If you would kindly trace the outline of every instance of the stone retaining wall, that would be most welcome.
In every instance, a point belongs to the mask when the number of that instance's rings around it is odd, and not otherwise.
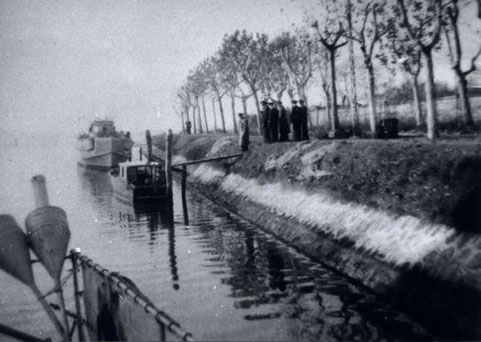
[[[449,225],[443,224],[443,220],[430,220],[407,209],[404,213],[362,203],[348,201],[334,191],[323,191],[309,186],[309,179],[329,177],[333,169],[319,167],[319,160],[339,157],[339,148],[330,144],[311,146],[302,144],[267,159],[253,177],[250,168],[256,167],[249,154],[236,163],[214,163],[191,168],[188,183],[190,187],[267,230],[313,258],[359,281],[390,300],[395,302],[427,325],[443,339],[481,339],[481,238],[479,234],[461,231]],[[294,159],[301,166],[295,179],[302,180],[304,186],[298,186],[287,175],[288,171],[272,176],[272,170],[281,169]],[[215,143],[204,157],[229,154],[229,144],[225,139]],[[426,187],[432,186],[438,179],[427,182]],[[400,189],[391,189],[394,194]]]

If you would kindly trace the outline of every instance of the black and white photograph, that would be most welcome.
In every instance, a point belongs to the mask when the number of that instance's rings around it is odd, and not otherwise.
[[[186,341],[326,341],[481,341],[481,0],[0,0],[0,341]]]

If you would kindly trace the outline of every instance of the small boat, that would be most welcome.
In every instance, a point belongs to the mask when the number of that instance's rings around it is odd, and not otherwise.
[[[113,121],[109,120],[95,120],[90,126],[88,134],[82,134],[78,137],[79,143],[79,149],[81,153],[81,159],[78,163],[82,166],[103,171],[108,171],[117,166],[121,162],[128,161],[131,157],[131,150],[133,143],[129,132],[125,133],[123,131],[117,132],[114,125]]]
[[[143,161],[132,161],[120,163],[118,169],[112,170],[110,174],[113,192],[117,196],[119,200],[135,206],[167,200],[168,198],[164,165],[158,162],[151,162],[145,160]]]

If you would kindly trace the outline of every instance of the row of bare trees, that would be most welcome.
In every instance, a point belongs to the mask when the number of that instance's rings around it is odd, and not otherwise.
[[[465,8],[480,7],[480,0],[336,0],[318,0],[315,6],[306,10],[306,21],[310,24],[290,32],[285,32],[272,39],[265,35],[238,31],[224,37],[221,47],[215,54],[198,65],[189,75],[177,95],[182,108],[180,112],[183,122],[191,119],[195,133],[209,132],[206,111],[206,101],[211,101],[215,131],[227,132],[223,99],[226,95],[230,100],[233,126],[236,133],[236,98],[242,102],[243,112],[247,113],[247,99],[252,98],[256,104],[258,125],[260,129],[260,98],[281,99],[285,93],[292,99],[296,96],[308,103],[307,90],[314,78],[320,81],[322,96],[325,101],[331,130],[336,131],[340,129],[338,110],[339,77],[346,72],[335,70],[340,56],[349,55],[349,73],[344,91],[350,105],[353,133],[359,130],[357,83],[359,72],[355,65],[355,56],[362,56],[362,73],[366,75],[367,95],[369,110],[369,126],[371,133],[375,134],[378,117],[376,101],[378,73],[387,71],[406,73],[411,81],[414,101],[414,114],[418,127],[422,124],[419,74],[425,72],[426,115],[427,137],[433,140],[438,134],[433,50],[437,49],[447,51],[457,80],[465,127],[469,130],[474,130],[474,122],[468,94],[467,76],[476,69],[475,63],[481,52],[481,47],[470,60],[470,65],[463,67],[463,43],[460,27],[460,12]]]

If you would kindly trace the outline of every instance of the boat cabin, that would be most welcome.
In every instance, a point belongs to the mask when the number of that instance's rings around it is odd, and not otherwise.
[[[127,162],[119,164],[118,176],[125,182],[132,185],[139,186],[155,184],[159,185],[160,184],[165,185],[165,171],[163,165],[155,162],[147,163],[143,164],[139,164],[139,162]]]
[[[104,137],[113,136],[116,134],[116,130],[114,124],[114,122],[109,120],[95,120],[91,125],[89,129],[89,131],[93,136],[100,137]]]
[[[118,169],[111,173],[112,186],[115,193],[122,199],[134,204],[141,202],[149,202],[168,199],[165,171],[164,165],[157,162],[151,162],[133,161],[129,162],[120,163]]]

